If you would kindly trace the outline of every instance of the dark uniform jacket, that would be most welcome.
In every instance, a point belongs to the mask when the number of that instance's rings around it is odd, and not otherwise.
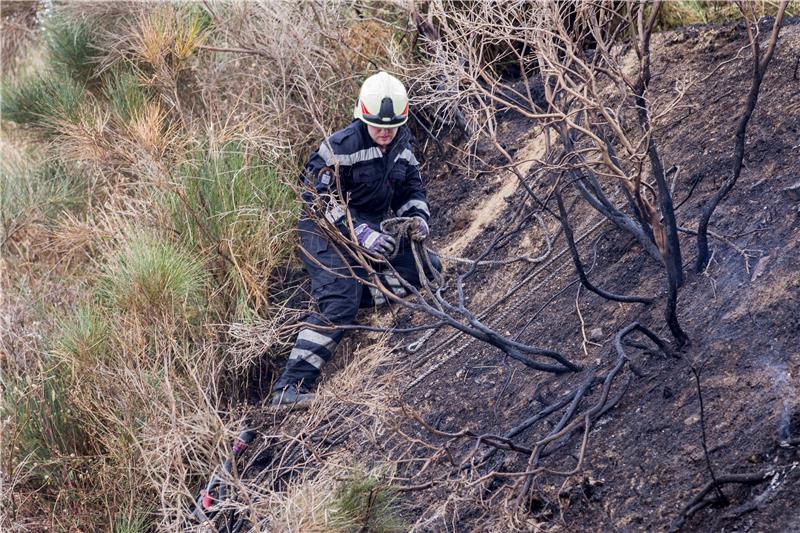
[[[306,185],[314,187],[321,195],[336,189],[336,181],[333,172],[338,169],[342,192],[341,197],[347,199],[355,227],[365,222],[378,231],[380,222],[392,212],[397,216],[419,216],[427,221],[430,213],[419,170],[419,164],[411,149],[411,135],[407,127],[402,126],[384,154],[370,137],[365,124],[355,119],[350,125],[330,136],[311,156],[305,168]],[[325,216],[344,231],[344,212],[340,205],[330,201],[326,207]],[[308,195],[303,195],[307,206],[312,202]]]

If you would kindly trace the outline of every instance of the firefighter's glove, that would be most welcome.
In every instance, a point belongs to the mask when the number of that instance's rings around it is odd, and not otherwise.
[[[409,228],[409,235],[413,241],[423,241],[428,237],[429,233],[429,227],[426,221],[421,217],[416,216],[412,218],[412,222]]]
[[[355,235],[360,245],[372,252],[386,255],[390,254],[394,251],[396,244],[395,238],[372,229],[365,222],[355,228]]]

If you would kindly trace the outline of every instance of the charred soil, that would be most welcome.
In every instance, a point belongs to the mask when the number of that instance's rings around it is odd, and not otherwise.
[[[577,474],[562,477],[545,472],[533,478],[535,497],[527,503],[528,522],[514,527],[552,531],[658,531],[675,527],[687,531],[800,531],[800,322],[800,205],[782,191],[800,179],[800,80],[796,69],[800,51],[800,20],[787,21],[748,130],[744,174],[713,217],[713,259],[704,273],[692,273],[695,244],[691,233],[680,236],[688,275],[679,295],[678,314],[691,343],[672,356],[642,343],[625,348],[634,372],[614,383],[612,395],[627,387],[618,404],[600,417],[589,434],[585,460]],[[440,328],[419,352],[407,353],[402,346],[417,339],[421,333],[397,335],[394,361],[402,366],[398,401],[439,431],[503,434],[583,381],[590,368],[606,374],[618,358],[612,341],[619,329],[638,321],[666,339],[670,337],[663,318],[664,271],[628,236],[607,222],[592,230],[601,217],[582,201],[570,198],[576,237],[591,229],[578,246],[592,280],[607,291],[658,298],[652,306],[611,302],[581,288],[568,252],[549,264],[514,263],[480,268],[467,287],[467,300],[478,314],[526,276],[531,279],[485,317],[502,333],[528,343],[557,350],[587,369],[580,373],[556,376],[540,373],[505,357],[500,350],[462,335],[443,345],[453,332]],[[730,172],[736,122],[749,81],[748,62],[744,29],[734,26],[690,28],[656,35],[653,48],[653,94],[667,94],[686,76],[701,77],[726,60],[716,74],[692,88],[657,138],[666,163],[674,168],[678,225],[691,229],[703,204]],[[527,199],[521,187],[508,197],[502,192],[514,175],[489,169],[503,162],[487,147],[477,151],[489,171],[469,174],[434,158],[427,161],[428,191],[433,210],[433,248],[445,249],[461,237],[479,215],[485,218],[476,235],[453,253],[473,258],[512,217],[513,206]],[[475,443],[461,440],[415,481],[432,485],[404,493],[406,518],[421,531],[502,531],[497,497],[514,479],[495,478],[482,483],[482,500],[469,507],[451,485],[434,481],[458,474],[460,461]],[[716,475],[767,473],[764,483],[723,485],[725,500],[706,507],[679,523],[681,512],[710,480],[709,464]],[[507,150],[518,154],[539,135],[524,118],[509,114],[502,124]],[[544,238],[532,220],[517,238],[495,252],[494,259],[541,252]],[[568,471],[575,465],[580,430],[548,449],[550,467]],[[333,446],[377,462],[388,453],[382,446],[345,436]],[[498,450],[480,470],[525,471],[526,455]],[[437,447],[449,441],[410,420],[399,424],[407,435]],[[553,241],[552,258],[566,247],[557,219],[543,212]],[[402,311],[381,316],[401,327],[426,323],[427,318]],[[537,427],[514,435],[513,442],[527,447],[552,428]],[[441,357],[454,350],[456,355],[414,387],[406,387]],[[533,189],[544,200],[553,184],[543,173]],[[279,422],[285,432],[303,425],[301,414]],[[698,371],[704,409],[703,420],[693,367]],[[446,157],[456,162],[464,153],[451,147]],[[352,335],[351,345],[370,341],[365,334]],[[597,386],[584,400],[591,405],[600,393]],[[326,373],[326,379],[344,367],[337,361]],[[705,424],[708,461],[703,449],[701,423]],[[530,177],[541,170],[535,162],[526,172]],[[431,453],[431,449],[418,447],[417,458]],[[416,465],[401,472],[414,477]]]

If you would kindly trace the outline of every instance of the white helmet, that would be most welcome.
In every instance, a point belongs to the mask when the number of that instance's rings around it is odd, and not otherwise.
[[[354,110],[354,118],[359,119],[369,125],[380,128],[394,128],[406,123],[408,116],[408,100],[406,90],[401,81],[387,73],[382,71],[367,78],[361,87],[358,100]]]

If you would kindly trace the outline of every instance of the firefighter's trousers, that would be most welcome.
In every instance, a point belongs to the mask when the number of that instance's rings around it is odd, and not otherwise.
[[[309,219],[302,219],[299,225],[302,249],[300,254],[310,278],[312,295],[320,311],[305,319],[312,327],[306,327],[300,331],[284,371],[274,386],[274,390],[302,383],[307,386],[313,385],[323,367],[332,357],[339,342],[344,334],[341,330],[317,330],[313,326],[353,325],[359,308],[372,306],[379,302],[363,282],[367,277],[363,268],[355,266],[355,261],[327,240]],[[402,237],[398,242],[399,252],[390,262],[399,275],[408,283],[418,288],[421,284],[409,241]],[[402,285],[393,275],[385,274],[382,280],[385,286],[401,296],[404,292]],[[431,262],[436,270],[441,270],[440,259],[431,253]],[[380,219],[369,222],[371,226],[379,227]],[[425,265],[426,275],[430,278],[432,274]]]

